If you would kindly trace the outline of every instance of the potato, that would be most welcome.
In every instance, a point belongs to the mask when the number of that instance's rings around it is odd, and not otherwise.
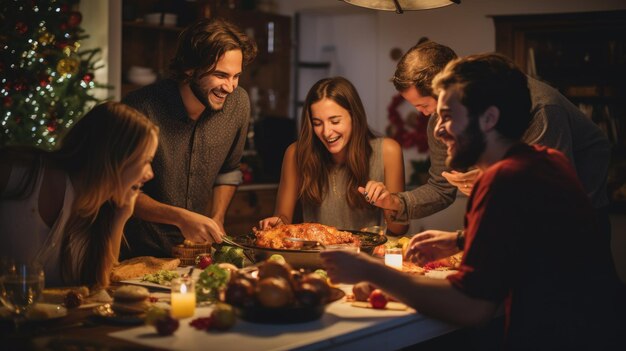
[[[259,266],[259,270],[258,275],[259,279],[262,279],[272,277],[278,277],[284,279],[292,285],[292,270],[291,266],[287,263],[283,263],[278,261],[266,261]]]
[[[269,277],[260,280],[257,285],[256,290],[257,299],[258,299],[262,306],[273,308],[285,307],[292,303],[293,299],[293,291],[289,283],[285,279],[276,277]]]
[[[374,289],[374,287],[367,282],[360,282],[354,285],[353,286],[353,292],[356,301],[368,301],[368,299],[371,293]]]

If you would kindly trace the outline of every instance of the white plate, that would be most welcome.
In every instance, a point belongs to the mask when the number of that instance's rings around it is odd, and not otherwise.
[[[93,310],[95,317],[107,322],[115,324],[130,325],[137,325],[144,324],[144,318],[145,314],[135,315],[119,315],[114,312],[111,307],[111,304],[105,304],[95,307]]]
[[[41,321],[55,319],[63,317],[67,315],[68,313],[67,309],[64,306],[56,304],[40,303],[36,303],[27,313],[25,318],[29,321]],[[0,319],[11,319],[12,315],[9,309],[3,306],[4,307],[0,307]]]
[[[138,278],[123,280],[119,283],[127,284],[143,286],[150,288],[154,288],[171,290],[169,283],[166,285],[158,284],[146,281],[141,281],[142,277],[136,277]],[[175,271],[181,276],[189,272],[190,267],[178,267]],[[197,268],[192,272],[192,277],[195,281],[198,279],[199,275],[202,270]]]
[[[451,270],[438,270],[434,269],[436,270],[432,270],[425,272],[425,276],[428,277],[436,279],[446,279],[447,276],[457,273],[459,271],[450,269]]]

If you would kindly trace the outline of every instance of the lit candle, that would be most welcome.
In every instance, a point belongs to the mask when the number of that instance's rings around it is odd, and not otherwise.
[[[184,318],[193,316],[195,311],[196,297],[193,280],[190,278],[185,277],[183,278],[173,279],[171,285],[171,311],[170,313],[173,318]]]
[[[386,265],[393,268],[400,270],[402,270],[403,259],[402,256],[402,249],[400,248],[387,248],[385,252],[384,260]]]

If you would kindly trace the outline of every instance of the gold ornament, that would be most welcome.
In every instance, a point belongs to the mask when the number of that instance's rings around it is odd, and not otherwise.
[[[78,50],[80,46],[80,44],[79,42],[75,42],[73,43],[68,45],[62,50],[64,50],[64,54],[69,57],[70,55],[71,57],[72,53],[77,53]]]
[[[40,44],[45,45],[43,46],[48,45],[53,43],[55,38],[55,35],[48,32],[45,32],[41,34],[38,40]]]
[[[70,74],[72,75],[77,73],[78,72],[79,64],[79,60],[69,57],[71,58],[65,58],[60,60],[57,65],[56,69],[58,73],[65,76],[66,75]]]

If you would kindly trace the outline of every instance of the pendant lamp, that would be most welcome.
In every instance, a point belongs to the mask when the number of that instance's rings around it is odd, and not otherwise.
[[[446,6],[454,4],[460,4],[461,0],[342,0],[347,3],[358,6],[377,10],[390,11],[394,11],[399,14],[403,13],[404,11],[432,9]]]

